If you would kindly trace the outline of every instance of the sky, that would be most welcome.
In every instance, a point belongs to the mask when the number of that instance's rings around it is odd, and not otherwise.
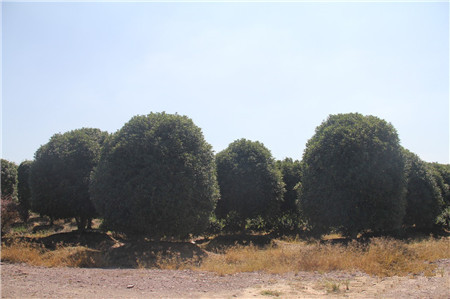
[[[53,2],[39,3],[2,1],[2,27],[2,158],[19,163],[33,159],[35,151],[53,135],[84,127],[92,127],[114,133],[134,116],[157,112],[176,113],[190,117],[202,130],[206,140],[218,153],[236,139],[244,138],[262,142],[278,160],[286,157],[301,160],[307,141],[314,135],[314,130],[331,114],[356,112],[381,118],[391,123],[397,130],[402,145],[429,162],[449,163],[449,2],[283,2],[183,2]]]

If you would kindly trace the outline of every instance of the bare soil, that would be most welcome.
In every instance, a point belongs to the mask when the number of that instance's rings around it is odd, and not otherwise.
[[[188,270],[119,269],[79,268],[51,268],[37,267],[21,264],[1,263],[1,290],[2,298],[234,298],[267,298],[271,297],[290,298],[320,298],[324,297],[373,298],[450,298],[450,259],[437,261],[438,267],[435,277],[422,276],[377,278],[360,272],[335,272],[323,273],[305,272],[291,273],[279,275],[263,273],[242,273],[220,276],[213,273]]]

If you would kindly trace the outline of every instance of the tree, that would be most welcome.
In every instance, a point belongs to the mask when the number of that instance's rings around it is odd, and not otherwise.
[[[79,230],[83,230],[90,225],[90,220],[97,215],[89,195],[90,173],[98,161],[102,146],[109,134],[98,129],[83,128],[60,134],[53,135],[48,143],[40,147],[35,154],[35,160],[31,167],[30,182],[32,193],[31,204],[32,210],[48,216],[52,219],[62,219],[75,217]]]
[[[218,191],[213,152],[211,146],[206,142],[200,129],[188,117],[163,113],[151,113],[145,116],[135,116],[118,131],[112,137],[103,150],[99,164],[93,173],[90,191],[96,208],[110,229],[131,234],[142,234],[157,238],[167,237],[186,238],[189,234],[198,235],[207,228],[218,197]]]
[[[259,216],[266,220],[277,214],[285,191],[280,170],[278,170],[270,152],[262,143],[243,139],[239,139],[230,144],[227,148],[216,155],[216,159],[218,179],[221,195],[216,212],[219,217],[226,218],[228,214],[234,215],[234,221],[238,222],[238,227],[242,229],[246,219],[255,218]]]
[[[448,164],[432,163],[428,163],[428,167],[432,174],[437,185],[439,189],[443,199],[437,219],[437,224],[441,225],[448,229],[450,226],[450,165]]]
[[[284,194],[280,207],[280,213],[271,224],[273,232],[280,234],[296,234],[304,223],[298,208],[298,189],[301,185],[301,165],[300,161],[296,160],[295,161],[291,158],[286,158],[281,161],[276,161],[277,168],[281,170],[283,181],[285,185],[286,192]]]
[[[12,201],[17,202],[17,165],[13,162],[1,158],[1,196],[6,198],[7,197],[11,199]]]
[[[285,192],[281,206],[281,213],[289,213],[298,214],[298,194],[297,189],[299,186],[301,179],[301,165],[300,161],[296,160],[295,161],[291,158],[286,158],[281,161],[277,161],[277,166],[280,170],[282,174],[282,178],[285,185],[286,192]]]
[[[405,209],[405,188],[404,163],[397,133],[393,126],[385,121],[373,116],[364,116],[357,113],[347,114],[330,115],[326,121],[316,128],[315,134],[307,143],[302,162],[302,181],[300,201],[300,207],[307,219],[312,231],[318,234],[322,234],[334,229],[348,236],[355,237],[358,233],[370,230],[376,232],[395,230],[401,227]]]
[[[417,155],[405,149],[403,151],[405,162],[405,172],[407,184],[406,203],[406,213],[404,219],[404,224],[410,226],[415,225],[416,228],[431,228],[435,223],[439,213],[439,209],[443,201],[441,193],[434,179],[425,162],[423,162]]]
[[[29,217],[29,213],[31,197],[31,191],[29,182],[32,163],[32,161],[24,161],[19,165],[18,170],[18,210],[22,221],[26,222]]]

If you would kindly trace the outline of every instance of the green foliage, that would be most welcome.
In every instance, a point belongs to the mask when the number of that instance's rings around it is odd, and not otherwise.
[[[98,129],[83,128],[60,134],[53,135],[48,143],[40,147],[35,154],[35,160],[31,166],[30,183],[32,191],[31,206],[33,210],[52,219],[69,218],[75,217],[80,230],[85,229],[88,224],[88,220],[96,216],[96,212],[89,195],[89,189],[90,173],[98,161],[102,146],[109,134]]]
[[[426,163],[421,160],[418,156],[405,149],[403,152],[405,161],[405,172],[407,183],[406,204],[406,214],[404,220],[404,224],[410,226],[414,225],[418,228],[430,228],[435,224],[439,211],[440,206],[444,203],[439,189],[431,172],[428,168]]]
[[[18,170],[18,210],[22,221],[26,222],[29,217],[29,213],[31,198],[31,190],[29,182],[30,178],[31,168],[33,161],[24,161],[19,165]]]
[[[296,214],[298,213],[298,194],[297,189],[300,183],[301,179],[301,165],[300,161],[296,160],[295,161],[291,158],[287,158],[281,161],[277,161],[277,166],[280,170],[282,174],[283,181],[285,185],[286,192],[285,192],[281,206],[281,213]]]
[[[1,158],[1,197],[7,197],[14,201],[17,201],[17,181],[18,183],[17,174],[17,165],[13,162]]]
[[[348,236],[354,237],[359,233],[368,230],[379,232],[398,229],[401,225],[405,211],[405,201],[404,196],[405,190],[404,163],[397,133],[393,126],[385,121],[373,116],[365,116],[356,113],[332,115],[317,128],[315,134],[307,143],[302,162],[302,180],[300,194],[300,208],[306,217],[313,232],[320,235],[334,229]]]
[[[293,212],[289,213],[284,213],[275,219],[271,224],[271,229],[272,233],[285,236],[288,235],[296,235],[302,232],[306,226],[306,224],[302,216],[297,212]]]
[[[428,166],[439,189],[443,199],[437,219],[437,223],[446,228],[450,228],[450,164],[428,163]]]
[[[106,221],[110,229],[126,233],[146,234],[155,238],[168,237],[186,238],[190,234],[198,235],[207,229],[210,217],[217,201],[218,191],[213,152],[211,146],[207,144],[200,129],[188,117],[163,113],[152,113],[145,116],[135,116],[116,133],[111,138],[103,150],[99,164],[93,173],[90,191],[97,210]]]
[[[244,229],[245,219],[254,218],[260,216],[265,220],[277,215],[282,199],[284,191],[284,184],[282,180],[281,172],[277,168],[270,152],[262,143],[241,139],[233,142],[224,150],[216,155],[218,179],[221,193],[221,198],[218,203],[216,214],[221,218],[226,218],[231,212],[235,223],[240,229]]]

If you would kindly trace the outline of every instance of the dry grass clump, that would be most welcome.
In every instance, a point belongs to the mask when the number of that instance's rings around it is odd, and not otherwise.
[[[436,266],[430,263],[436,260],[450,258],[449,238],[433,239],[406,242],[387,238],[373,238],[367,243],[351,242],[347,245],[327,243],[309,243],[297,240],[288,241],[278,241],[263,248],[253,245],[236,245],[228,249],[223,253],[217,253],[209,252],[207,256],[193,253],[189,256],[182,255],[180,250],[176,251],[159,251],[147,258],[145,254],[134,256],[138,268],[179,269],[192,269],[215,272],[221,275],[243,272],[263,271],[270,273],[280,273],[306,271],[328,272],[337,270],[348,271],[360,270],[368,274],[380,276],[403,276],[419,274],[433,275]],[[101,251],[82,246],[57,245],[55,249],[50,250],[41,245],[26,241],[15,240],[8,244],[2,244],[1,257],[3,261],[18,262],[24,262],[32,265],[50,267],[94,267],[115,266],[114,259],[107,255],[107,251]],[[196,249],[193,245],[185,250]],[[131,259],[134,251],[130,251]]]
[[[58,245],[55,250],[49,250],[41,245],[23,241],[15,241],[8,245],[2,244],[1,257],[2,261],[21,262],[36,266],[53,267],[101,267],[105,265],[102,255],[99,251],[80,246],[68,246]]]
[[[384,238],[374,238],[367,244],[361,244],[354,241],[347,245],[319,244],[294,243],[268,247],[261,250],[254,246],[243,247],[239,246],[230,249],[221,255],[211,255],[201,264],[200,269],[215,272],[221,275],[242,272],[263,271],[271,273],[280,273],[302,271],[313,271],[326,272],[336,270],[350,271],[355,270],[360,270],[373,275],[382,276],[403,276],[423,273],[430,275],[435,268],[435,266],[425,262],[450,257],[448,239],[435,240],[431,239],[417,243],[408,244],[401,241]]]

